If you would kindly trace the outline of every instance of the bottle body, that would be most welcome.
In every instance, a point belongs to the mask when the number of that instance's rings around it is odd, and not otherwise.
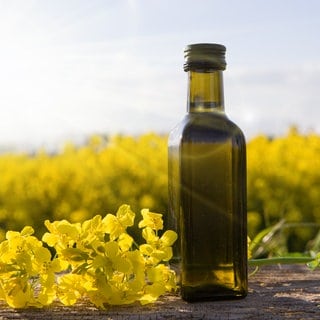
[[[176,227],[180,236],[176,257],[180,264],[180,284],[182,298],[189,301],[244,297],[247,292],[247,254],[246,209],[246,154],[244,137],[240,129],[226,117],[220,114],[188,114],[181,124],[171,135],[169,139],[169,187],[174,195],[169,198],[176,200],[176,204],[170,203],[171,213],[175,215]],[[177,134],[180,140],[173,136]]]
[[[221,69],[216,70],[216,61],[209,60],[209,69],[207,64],[199,69],[189,70],[189,87],[187,113],[182,122],[170,133],[168,143],[168,158],[169,206],[170,226],[178,231],[179,238],[174,248],[173,264],[178,270],[181,293],[182,298],[188,301],[225,299],[246,297],[247,291],[247,223],[246,200],[246,145],[243,133],[224,113],[224,107],[222,73]],[[192,59],[192,67],[198,67],[198,55],[190,55]],[[205,50],[212,49],[205,44]]]

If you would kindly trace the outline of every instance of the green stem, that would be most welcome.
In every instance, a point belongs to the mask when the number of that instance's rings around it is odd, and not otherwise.
[[[296,264],[300,263],[304,264],[310,262],[314,260],[314,258],[310,257],[275,257],[275,258],[255,259],[249,259],[248,262],[249,266],[260,266],[265,265],[284,264]]]

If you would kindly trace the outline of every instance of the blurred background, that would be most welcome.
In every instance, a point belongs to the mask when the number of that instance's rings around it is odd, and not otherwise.
[[[224,44],[227,48],[227,69],[225,76],[226,112],[241,126],[249,139],[259,132],[272,135],[285,133],[289,125],[296,124],[302,130],[320,131],[320,96],[318,90],[320,79],[320,43],[318,35],[320,28],[320,3],[316,0],[272,0],[268,1],[236,0],[219,1],[211,0],[126,0],[115,1],[103,0],[55,0],[14,0],[10,1],[0,0],[0,148],[31,148],[39,146],[54,147],[67,139],[78,140],[93,133],[112,133],[119,132],[133,134],[153,131],[166,133],[180,120],[185,111],[186,93],[186,75],[183,71],[183,50],[186,44],[201,42],[215,42]]]
[[[320,29],[320,2],[316,0],[251,0],[201,1],[181,0],[89,0],[26,0],[0,0],[0,227],[3,233],[9,228],[19,228],[26,224],[36,225],[39,231],[44,219],[58,219],[66,217],[74,221],[82,220],[94,214],[115,210],[121,203],[129,203],[136,209],[147,206],[156,211],[167,211],[167,199],[166,134],[183,117],[186,107],[187,79],[183,69],[183,50],[186,44],[201,42],[215,42],[227,46],[227,69],[224,74],[226,113],[244,130],[248,143],[248,192],[249,228],[251,237],[267,227],[276,225],[281,232],[276,242],[276,252],[313,250],[319,245],[317,236],[320,220],[320,164],[318,160],[320,149],[320,93],[320,43],[318,33]]]

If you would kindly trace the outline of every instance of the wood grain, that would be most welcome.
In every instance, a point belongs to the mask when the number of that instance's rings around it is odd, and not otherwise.
[[[4,302],[0,302],[0,320],[15,319],[21,319],[48,320],[52,319],[67,320],[112,320],[116,319],[123,320],[129,320],[197,319],[226,319],[230,320],[241,319],[297,319],[301,320],[314,319],[320,319],[320,271],[311,271],[303,265],[293,265],[289,266],[273,266],[263,267],[253,276],[249,278],[249,293],[247,297],[241,300],[194,303],[183,302],[177,295],[167,295],[153,305],[143,307],[138,304],[128,306],[112,307],[103,311],[97,309],[86,301],[82,301],[73,307],[65,307],[57,303],[49,308],[41,309],[29,309],[17,310],[8,308]]]

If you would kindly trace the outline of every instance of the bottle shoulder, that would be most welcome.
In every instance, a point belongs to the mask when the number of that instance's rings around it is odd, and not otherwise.
[[[243,133],[241,129],[223,113],[187,113],[183,119],[171,132],[169,136],[169,143],[176,143],[179,141],[208,141],[233,139],[237,140],[237,143],[244,144],[245,142],[245,138]]]

